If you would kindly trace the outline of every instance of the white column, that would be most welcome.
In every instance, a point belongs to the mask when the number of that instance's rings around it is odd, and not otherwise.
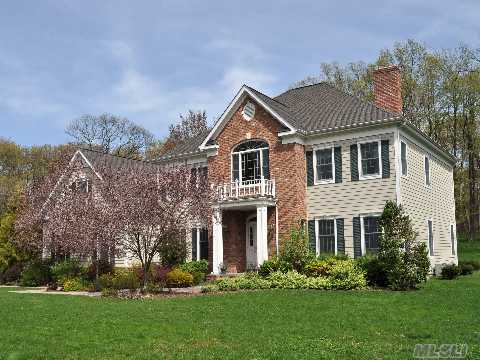
[[[257,209],[257,262],[258,266],[262,265],[264,261],[268,259],[268,252],[267,229],[267,206],[258,206]]]
[[[213,240],[213,244],[212,251],[213,249],[212,271],[213,274],[220,274],[220,266],[223,262],[223,240],[222,217],[222,211],[218,208],[214,208],[214,212],[212,221],[213,227],[213,235],[212,233]]]

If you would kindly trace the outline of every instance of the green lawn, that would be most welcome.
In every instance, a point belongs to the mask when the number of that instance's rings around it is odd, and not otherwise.
[[[42,358],[54,359],[135,358],[140,359],[163,358],[281,359],[308,358],[405,359],[412,358],[414,345],[418,343],[440,344],[445,343],[469,344],[469,359],[480,359],[480,271],[472,275],[453,281],[431,280],[421,291],[405,292],[375,291],[342,292],[273,290],[138,301],[47,295],[39,295],[10,293],[8,288],[0,288],[0,359],[19,359]],[[462,242],[459,246],[462,259],[480,259],[480,241],[470,245]]]
[[[458,248],[459,260],[476,260],[480,261],[480,239],[477,239],[473,241],[469,241],[463,238],[459,238],[458,244]]]

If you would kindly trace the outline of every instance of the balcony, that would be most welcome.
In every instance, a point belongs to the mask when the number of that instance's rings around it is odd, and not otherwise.
[[[275,181],[261,178],[257,180],[237,181],[217,186],[217,198],[219,202],[257,198],[267,198],[271,199],[275,198]]]

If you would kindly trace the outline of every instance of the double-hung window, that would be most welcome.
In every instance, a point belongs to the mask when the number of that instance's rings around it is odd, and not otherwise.
[[[407,153],[407,145],[405,142],[401,141],[401,168],[402,176],[407,176],[408,172]]]
[[[208,260],[208,232],[206,228],[191,228],[191,237],[192,259],[194,261],[204,260],[202,259]]]
[[[379,247],[379,241],[380,231],[378,223],[378,216],[366,216],[362,218],[362,236],[363,254],[373,253],[378,251]]]
[[[330,254],[336,254],[337,244],[336,219],[319,219],[316,224],[317,228],[317,254],[323,255]]]
[[[427,225],[428,239],[429,255],[432,256],[434,255],[434,243],[433,228],[433,224],[432,220],[427,220]]]
[[[335,175],[334,162],[334,147],[328,148],[315,151],[316,165],[315,167],[316,171],[316,183],[327,183],[334,182]]]
[[[371,142],[367,142],[358,144],[359,150],[359,162],[360,178],[363,179],[372,178],[376,178],[381,177],[381,157],[380,153],[381,147],[379,141],[375,141]]]

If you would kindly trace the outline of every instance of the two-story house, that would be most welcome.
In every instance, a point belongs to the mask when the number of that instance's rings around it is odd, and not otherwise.
[[[454,158],[402,117],[401,79],[396,65],[379,69],[374,73],[375,103],[366,102],[324,83],[291,89],[275,97],[270,97],[248,86],[241,88],[211,130],[178,146],[160,160],[188,164],[194,171],[204,171],[217,192],[217,199],[213,206],[213,220],[209,230],[199,225],[190,230],[192,259],[208,258],[213,273],[218,273],[223,266],[229,272],[242,272],[279,253],[282,241],[294,226],[304,222],[308,228],[310,246],[319,254],[346,254],[352,257],[358,257],[377,250],[379,233],[377,219],[388,199],[401,204],[409,215],[420,240],[428,244],[432,265],[457,262],[453,172]]]

